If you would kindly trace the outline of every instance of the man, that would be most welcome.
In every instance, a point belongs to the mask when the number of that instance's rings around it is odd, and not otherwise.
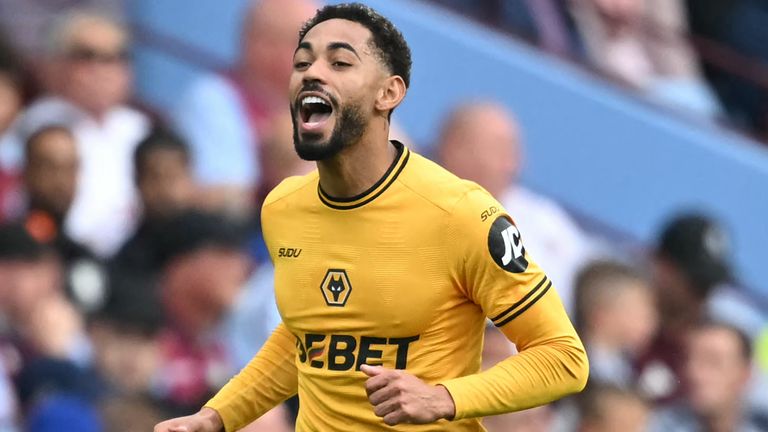
[[[479,418],[541,405],[583,388],[589,371],[585,352],[550,282],[523,247],[519,233],[502,207],[477,185],[459,179],[395,141],[388,141],[390,114],[404,98],[410,77],[410,51],[400,32],[385,18],[360,3],[324,7],[303,27],[296,50],[290,88],[295,147],[300,157],[317,161],[318,171],[286,180],[269,195],[262,210],[263,231],[275,268],[276,299],[283,321],[252,362],[195,415],[160,423],[155,431],[234,431],[297,392],[301,403],[296,425],[297,431],[404,430],[401,424],[414,431],[482,431]],[[485,318],[489,316],[521,352],[478,374]]]
[[[660,318],[660,330],[638,363],[640,385],[652,399],[668,401],[682,394],[683,388],[678,384],[683,374],[683,342],[688,331],[703,319],[715,319],[735,326],[754,339],[765,325],[765,316],[747,297],[742,290],[732,285],[734,278],[727,258],[731,255],[728,235],[715,221],[703,215],[690,213],[677,216],[667,222],[661,231],[653,258],[653,281],[658,299]],[[765,389],[755,388],[755,401],[766,400]]]
[[[204,203],[211,209],[223,210],[236,214],[248,214],[252,209],[261,184],[268,182],[263,171],[270,168],[263,155],[264,143],[272,137],[290,135],[290,128],[281,128],[273,121],[275,116],[283,114],[291,70],[290,66],[297,32],[304,21],[310,17],[320,5],[314,0],[258,0],[245,12],[240,40],[240,55],[234,68],[225,74],[217,73],[207,74],[195,81],[183,97],[173,115],[174,123],[192,148],[195,179],[201,184]],[[268,188],[259,197],[264,198]]]
[[[142,217],[134,234],[130,237],[111,261],[112,270],[123,275],[136,272],[145,273],[153,273],[158,271],[160,266],[159,259],[157,255],[162,232],[169,220],[193,206],[196,190],[191,171],[191,158],[187,144],[176,135],[168,131],[158,129],[153,131],[138,144],[133,156],[133,175],[142,206]]]
[[[609,383],[622,388],[631,388],[635,383],[636,376],[633,367],[637,357],[645,352],[655,335],[658,325],[658,314],[652,288],[644,277],[632,268],[624,264],[610,261],[596,261],[587,265],[578,275],[575,286],[575,324],[583,340],[590,359],[590,380],[602,383]]]
[[[458,105],[443,123],[437,150],[438,159],[443,166],[457,176],[476,182],[499,200],[502,204],[515,218],[515,222],[525,234],[525,245],[535,251],[537,260],[554,282],[568,312],[573,312],[573,282],[579,268],[584,265],[591,254],[585,235],[573,220],[556,202],[521,185],[519,179],[523,161],[523,149],[520,129],[512,114],[505,108],[497,103],[480,101]]]
[[[75,138],[70,130],[62,126],[53,125],[44,127],[30,136],[25,145],[22,179],[27,203],[27,208],[23,220],[25,226],[37,241],[52,246],[62,260],[66,288],[69,298],[84,312],[91,312],[100,306],[105,298],[107,286],[106,274],[101,263],[91,250],[73,239],[65,232],[64,223],[74,199],[78,182],[80,161]]]
[[[745,401],[751,376],[751,344],[747,336],[735,327],[715,322],[707,322],[695,326],[685,337],[686,359],[683,369],[683,377],[686,387],[684,403],[660,410],[652,424],[651,431],[680,432],[694,430],[748,432],[765,430],[754,422],[746,408]]]
[[[48,59],[51,72],[50,84],[52,95],[44,97],[32,104],[22,117],[19,126],[23,140],[41,127],[50,124],[61,124],[71,129],[76,137],[81,160],[81,171],[76,196],[66,222],[67,231],[75,239],[85,244],[101,257],[111,256],[132,230],[136,211],[135,195],[131,173],[131,158],[134,148],[148,131],[149,122],[145,115],[125,105],[130,91],[131,75],[128,57],[128,35],[126,29],[110,18],[88,12],[77,11],[60,17],[51,30]]]

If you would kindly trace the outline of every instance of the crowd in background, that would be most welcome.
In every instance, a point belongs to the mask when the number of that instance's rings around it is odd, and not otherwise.
[[[268,191],[284,178],[314,169],[294,154],[286,91],[298,28],[320,5],[311,0],[260,0],[243,13],[239,57],[228,71],[211,71],[194,81],[171,112],[150,114],[133,104],[129,28],[113,17],[121,2],[69,1],[65,13],[20,0],[0,0],[0,112],[0,431],[146,431],[163,418],[193,412],[255,354],[280,319],[274,304],[271,265],[259,232],[258,207]],[[459,176],[477,182],[495,196],[514,217],[533,256],[551,277],[587,348],[591,364],[591,381],[584,393],[554,404],[486,420],[488,431],[768,431],[768,331],[765,307],[747,297],[731,267],[728,235],[716,220],[701,214],[673,215],[644,252],[623,250],[602,233],[585,230],[563,207],[519,183],[518,174],[525,161],[525,135],[510,109],[491,101],[466,101],[445,118],[437,143],[412,143],[395,124],[392,137],[431,150],[428,155]],[[660,102],[705,119],[727,116],[759,131],[765,124],[765,99],[732,76],[702,69],[685,32],[690,25],[735,46],[768,29],[748,23],[766,4],[757,0],[688,2],[660,0],[478,1],[439,0],[529,39],[551,53],[588,59],[598,69],[644,91]],[[247,431],[289,431],[299,401],[289,401],[248,427]],[[490,326],[484,350],[484,368],[515,352],[515,347]],[[38,18],[34,31],[14,25],[14,15]],[[666,37],[647,37],[648,22],[669,30]],[[752,54],[766,56],[766,43]],[[102,6],[98,12],[81,6]]]
[[[764,79],[768,63],[768,2],[760,0],[432,0],[516,36],[550,53],[583,65],[640,93],[649,101],[695,119],[720,122],[746,131],[759,139],[768,141],[768,85]]]

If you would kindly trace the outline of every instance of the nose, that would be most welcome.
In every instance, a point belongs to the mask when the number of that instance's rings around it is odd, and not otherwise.
[[[325,83],[324,76],[324,69],[321,61],[315,61],[305,70],[302,76],[302,80],[303,84],[307,84],[313,82],[323,84]]]

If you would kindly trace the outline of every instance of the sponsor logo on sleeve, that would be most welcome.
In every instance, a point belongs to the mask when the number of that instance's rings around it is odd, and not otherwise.
[[[524,272],[528,266],[528,262],[525,257],[525,249],[522,243],[520,232],[507,215],[500,215],[494,221],[490,229],[488,237],[488,248],[491,256],[495,263],[508,272],[517,273]]]

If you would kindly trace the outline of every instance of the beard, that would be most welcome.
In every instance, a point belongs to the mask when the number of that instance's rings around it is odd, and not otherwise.
[[[323,142],[321,134],[300,134],[297,121],[300,115],[296,109],[292,108],[293,137],[295,150],[297,154],[301,159],[309,161],[321,161],[335,156],[361,138],[367,127],[365,119],[359,106],[350,104],[340,107],[334,128],[329,139]]]

